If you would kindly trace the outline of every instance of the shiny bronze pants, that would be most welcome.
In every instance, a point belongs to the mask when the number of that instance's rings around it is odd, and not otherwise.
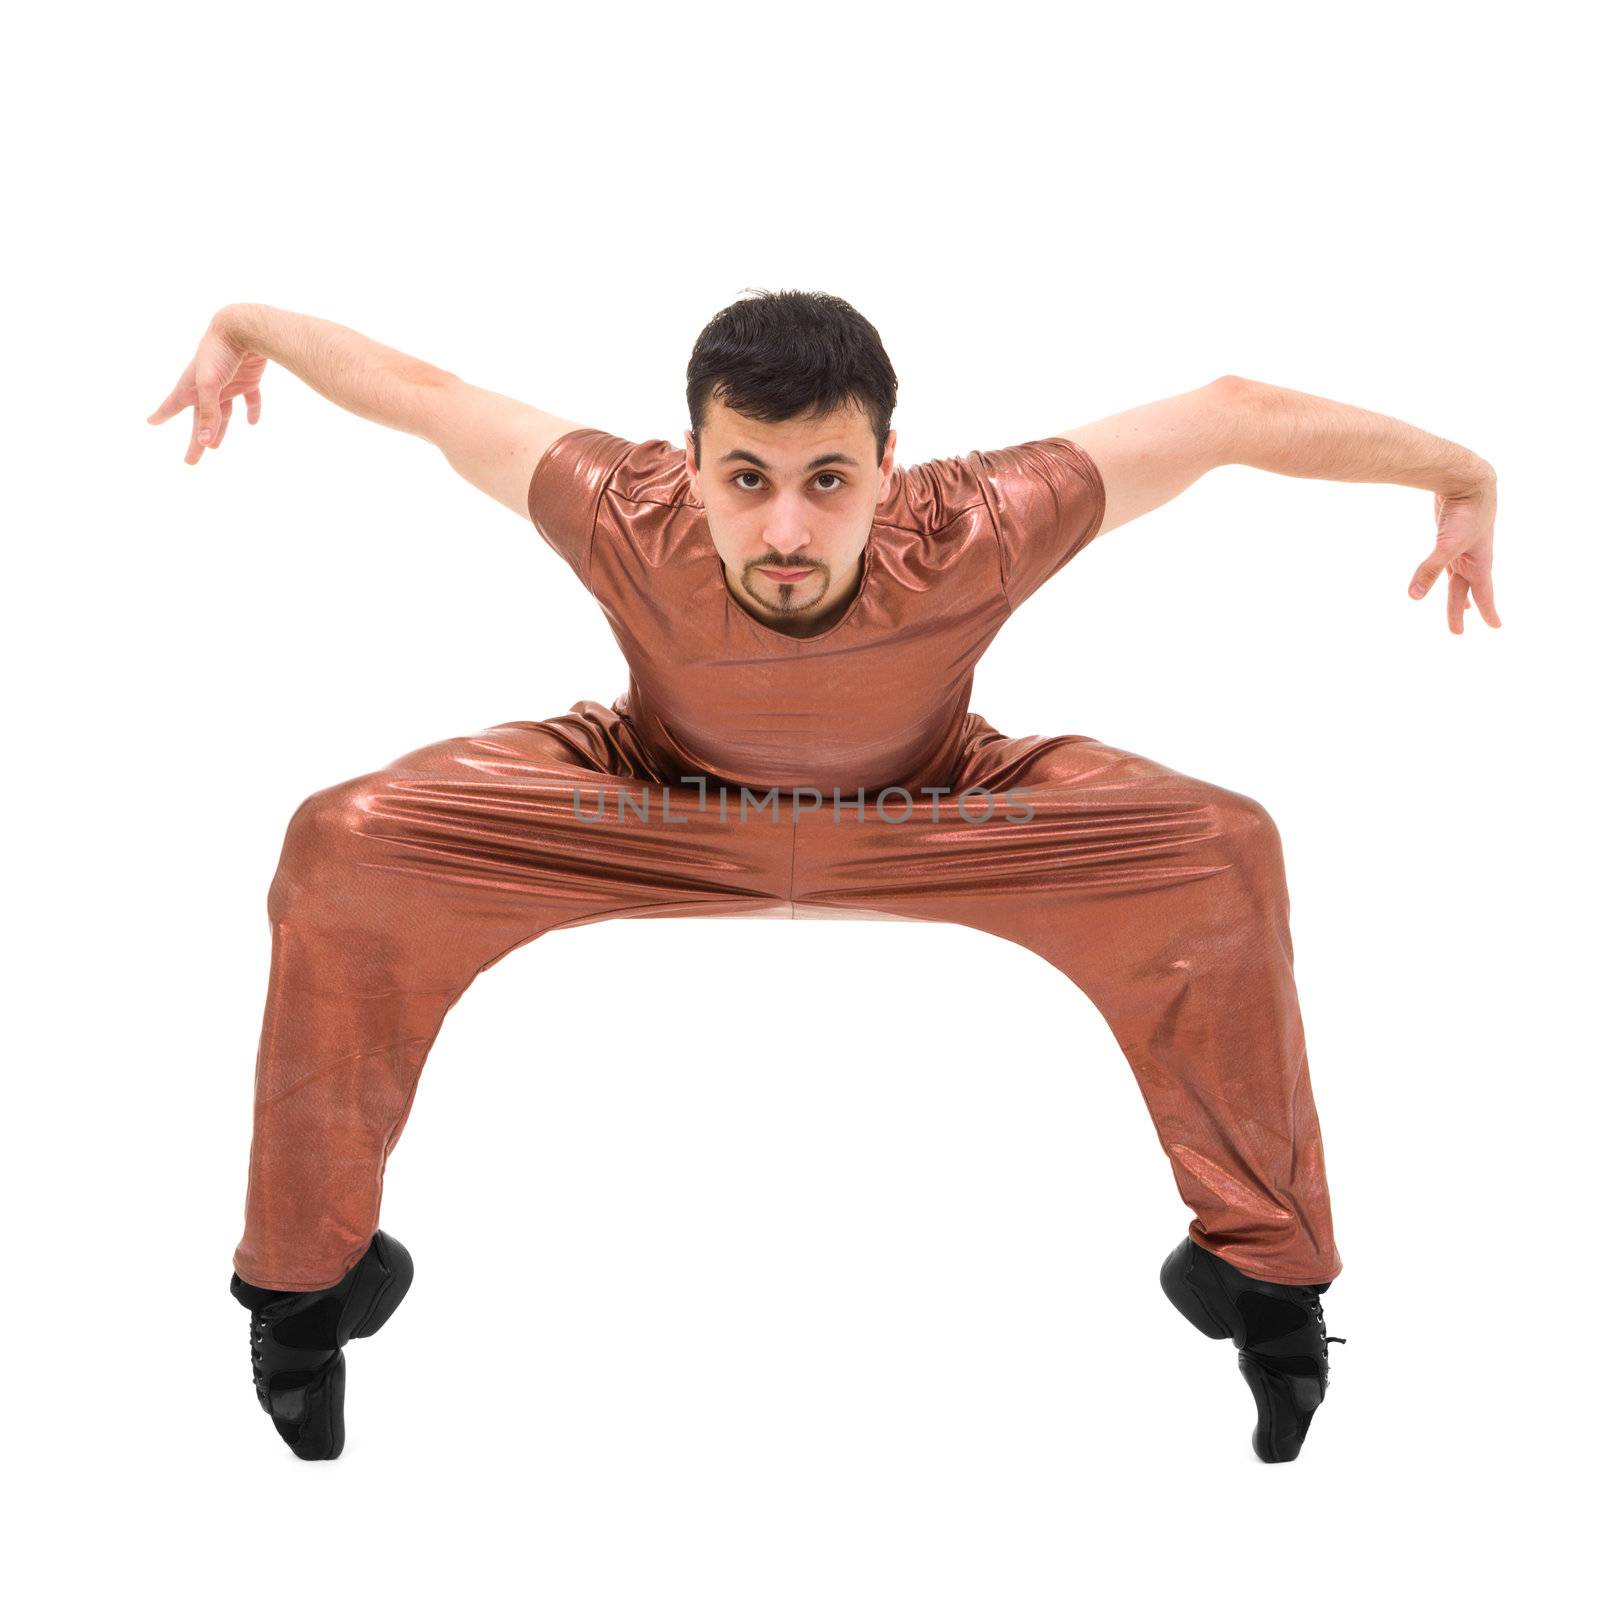
[[[1068,977],[1100,1010],[1129,1062],[1193,1220],[1190,1236],[1250,1275],[1283,1283],[1322,1283],[1340,1272],[1292,965],[1288,902],[1278,829],[1257,801],[1084,736],[1006,738],[971,714],[949,795],[902,789],[877,793],[741,789],[654,771],[626,715],[591,700],[545,722],[510,722],[414,751],[378,771],[314,793],[293,814],[269,897],[273,957],[258,1058],[245,1227],[233,1264],[247,1283],[300,1290],[335,1284],[363,1254],[377,1226],[386,1161],[404,1129],[425,1060],[446,1014],[480,972],[546,932],[614,918],[719,915],[886,916],[964,924],[1027,946]]]

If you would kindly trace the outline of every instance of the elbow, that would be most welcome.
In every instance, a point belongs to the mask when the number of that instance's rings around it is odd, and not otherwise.
[[[1201,424],[1207,469],[1228,465],[1251,463],[1254,440],[1262,427],[1267,408],[1262,404],[1270,386],[1232,374],[1220,377],[1205,387]]]
[[[1214,380],[1206,387],[1220,397],[1231,399],[1242,398],[1264,387],[1257,382],[1235,375],[1224,375]]]

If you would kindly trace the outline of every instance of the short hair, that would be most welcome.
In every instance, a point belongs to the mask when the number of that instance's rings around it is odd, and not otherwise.
[[[875,327],[842,298],[822,292],[756,289],[716,314],[697,337],[687,369],[687,395],[696,469],[700,464],[700,435],[712,399],[753,420],[773,422],[804,415],[822,418],[843,404],[854,403],[864,411],[874,432],[881,466],[897,395],[897,378]]]

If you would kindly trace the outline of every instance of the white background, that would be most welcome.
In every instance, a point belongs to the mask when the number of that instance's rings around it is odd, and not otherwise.
[[[499,6],[147,7],[34,14],[11,38],[7,73],[9,674],[8,1457],[26,1476],[11,1553],[37,1594],[151,1578],[175,1595],[441,1591],[566,1596],[1037,1596],[1126,1592],[1339,1594],[1395,1581],[1564,1589],[1592,1423],[1594,791],[1589,770],[1595,357],[1585,62],[1559,8],[993,5],[975,11],[823,4],[515,13]],[[1087,998],[1027,950],[952,925],[626,921],[554,934],[485,973],[445,1022],[387,1180],[383,1221],[419,1262],[413,1295],[380,1338],[351,1348],[347,1451],[337,1464],[297,1462],[250,1393],[246,1314],[225,1292],[243,1209],[253,1067],[270,947],[264,900],[289,815],[303,796],[427,742],[620,694],[626,676],[601,614],[529,524],[466,485],[428,444],[337,410],[281,369],[268,371],[263,419],[187,468],[188,418],[146,427],[219,305],[248,298],[328,318],[553,412],[633,438],[681,438],[684,363],[702,324],[748,286],[829,289],[875,323],[899,372],[901,462],[1032,440],[1233,372],[1388,413],[1474,448],[1499,470],[1498,633],[1405,592],[1434,535],[1429,494],[1227,468],[1095,545],[1023,608],[979,668],[973,706],[1007,733],[1085,732],[1262,800],[1284,837],[1300,985],[1345,1272],[1326,1300],[1335,1380],[1299,1463],[1260,1465],[1232,1349],[1203,1341],[1164,1302],[1155,1272],[1189,1222],[1123,1056]],[[776,971],[813,985],[806,1005],[774,1008],[761,983]]]

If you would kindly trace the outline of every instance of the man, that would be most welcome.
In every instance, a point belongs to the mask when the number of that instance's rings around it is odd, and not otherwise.
[[[1083,735],[1007,737],[967,708],[975,664],[1013,611],[1092,540],[1168,501],[1214,467],[1233,462],[1298,476],[1408,484],[1433,491],[1438,535],[1411,588],[1420,597],[1448,570],[1448,626],[1461,633],[1470,590],[1486,622],[1499,626],[1489,579],[1496,475],[1477,455],[1388,418],[1236,377],[1029,443],[903,468],[895,463],[895,373],[872,325],[836,296],[785,291],[738,300],[705,327],[689,361],[685,446],[627,440],[488,392],[335,325],[256,304],[225,307],[153,423],[194,408],[189,464],[221,444],[237,397],[258,420],[263,367],[274,359],[346,409],[432,441],[462,476],[532,522],[604,609],[631,671],[625,696],[427,746],[306,799],[292,817],[268,899],[274,949],[257,1071],[246,1223],[230,1288],[251,1311],[253,1378],[259,1401],[297,1456],[330,1459],[343,1449],[344,1344],[381,1328],[411,1284],[410,1255],[377,1225],[384,1172],[443,1017],[479,972],[543,933],[617,917],[870,916],[963,923],[1028,946],[1072,979],[1099,1007],[1131,1065],[1194,1222],[1160,1271],[1171,1302],[1209,1338],[1231,1338],[1258,1407],[1254,1449],[1267,1462],[1294,1459],[1327,1388],[1329,1342],[1319,1296],[1341,1272],[1297,1001],[1280,839],[1258,802]]]

